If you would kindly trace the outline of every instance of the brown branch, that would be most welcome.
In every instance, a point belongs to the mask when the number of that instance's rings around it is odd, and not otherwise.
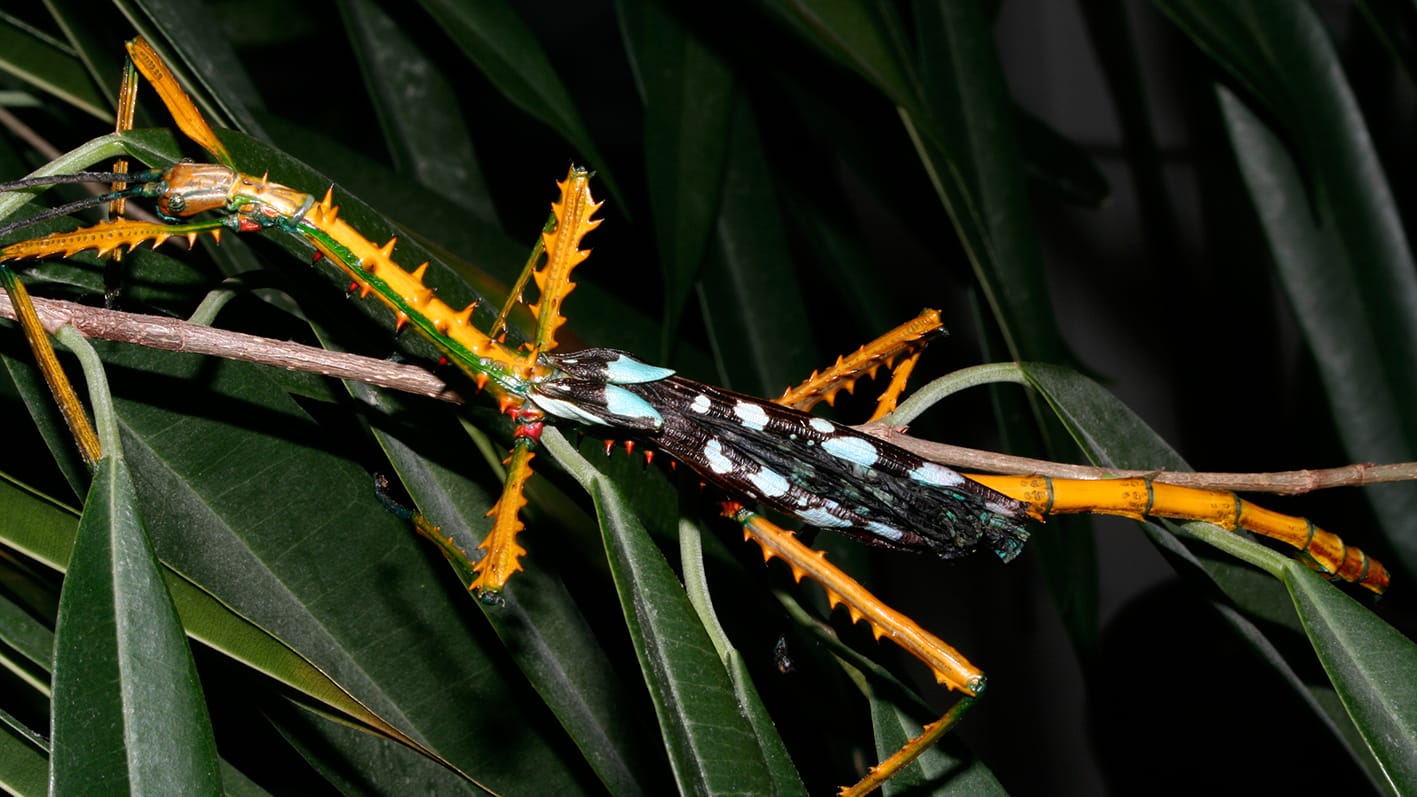
[[[416,365],[395,362],[203,326],[180,320],[90,307],[66,301],[35,298],[34,303],[42,324],[51,333],[68,323],[86,337],[134,344],[162,350],[209,355],[358,381],[456,403],[465,400],[434,374]],[[0,291],[0,317],[14,318],[13,308],[7,295]]]
[[[1237,492],[1259,492],[1289,495],[1336,487],[1355,486],[1417,480],[1417,462],[1380,465],[1362,463],[1327,469],[1261,473],[1239,473],[1124,470],[1060,463],[967,448],[911,437],[888,425],[877,422],[855,427],[864,432],[897,445],[930,460],[951,466],[991,473],[1040,475],[1058,478],[1096,479],[1150,477],[1156,482],[1207,489]]]
[[[163,350],[209,355],[357,381],[455,403],[464,403],[464,399],[439,378],[422,367],[208,327],[174,319],[94,308],[70,302],[35,298],[34,303],[43,325],[51,333],[68,323],[87,337],[130,343]],[[1164,483],[1230,491],[1293,494],[1334,487],[1364,485],[1417,479],[1417,462],[1386,465],[1358,464],[1331,469],[1241,474],[1114,470],[1038,460],[961,447],[914,438],[890,426],[874,422],[857,428],[934,461],[968,470],[1087,479],[1149,477]],[[15,318],[9,298],[0,291],[0,317]]]

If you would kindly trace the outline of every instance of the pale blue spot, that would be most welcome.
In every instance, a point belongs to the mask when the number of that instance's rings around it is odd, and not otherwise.
[[[850,527],[852,523],[833,514],[822,508],[811,508],[795,511],[796,516],[808,524],[822,528],[837,528]]]
[[[721,441],[717,438],[711,438],[704,447],[703,453],[706,463],[711,471],[717,474],[724,474],[733,470],[733,464],[723,453]]]
[[[609,411],[619,418],[637,421],[636,426],[641,427],[648,425],[657,430],[663,427],[663,418],[651,404],[641,397],[623,388],[613,385],[605,385],[605,404]]]
[[[889,525],[876,521],[871,521],[865,524],[864,528],[868,531],[877,536],[893,541],[897,541],[903,538],[904,533],[898,529]]]
[[[620,355],[605,362],[604,368],[606,380],[613,384],[635,384],[661,380],[673,375],[675,371],[671,369],[650,365],[624,354]]]
[[[768,419],[766,411],[759,405],[739,401],[733,405],[733,414],[738,417],[744,426],[755,431],[761,431],[765,429]]]
[[[711,401],[705,394],[697,394],[690,405],[690,409],[697,414],[707,414],[711,408]]]
[[[908,475],[914,480],[934,486],[943,487],[951,487],[958,486],[964,483],[964,479],[961,475],[949,468],[930,462],[926,462],[911,470]]]
[[[854,437],[835,437],[822,441],[822,448],[828,453],[836,457],[867,468],[873,467],[879,458],[879,452],[875,445],[865,440]]]
[[[773,471],[764,468],[746,477],[760,492],[761,496],[768,498],[783,496],[789,489],[789,483],[784,477]]]
[[[610,425],[609,421],[601,417],[587,412],[574,403],[538,394],[531,397],[532,402],[545,413],[561,418],[591,425]]]
[[[835,427],[829,420],[813,417],[808,422],[809,426],[814,430],[822,434],[832,434],[836,432]]]

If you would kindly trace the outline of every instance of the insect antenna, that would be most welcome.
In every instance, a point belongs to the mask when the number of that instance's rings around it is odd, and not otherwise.
[[[38,186],[72,183],[111,183],[116,179],[132,181],[136,183],[123,189],[81,199],[45,210],[28,217],[0,226],[0,237],[47,220],[68,215],[78,211],[106,204],[115,200],[146,196],[149,191],[147,178],[161,173],[146,173],[135,175],[111,173],[88,172],[83,173],[26,178],[12,183],[0,184],[0,193]]]
[[[90,183],[141,182],[161,177],[161,172],[151,171],[136,174],[123,172],[82,172],[32,176],[6,183],[0,183],[0,193],[4,193],[28,188],[63,184]]]

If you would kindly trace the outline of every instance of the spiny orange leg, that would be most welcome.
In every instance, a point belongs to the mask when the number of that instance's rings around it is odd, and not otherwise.
[[[539,293],[537,302],[529,308],[537,317],[537,330],[530,348],[521,355],[528,369],[536,368],[539,355],[556,348],[555,333],[566,320],[560,313],[561,303],[575,286],[570,280],[571,273],[590,253],[579,248],[582,238],[600,223],[592,217],[601,205],[592,198],[589,188],[590,172],[573,167],[564,181],[559,182],[560,199],[552,205],[553,224],[549,223],[540,240],[545,251],[545,262],[537,269],[535,257],[527,263]],[[502,495],[489,513],[494,519],[492,530],[480,546],[486,555],[473,566],[479,577],[470,586],[486,602],[496,602],[508,579],[521,568],[519,560],[526,550],[516,542],[516,536],[524,527],[517,515],[526,502],[523,488],[531,473],[530,464],[541,427],[541,412],[528,402],[507,404],[503,409],[518,422],[513,451],[507,463],[507,474]],[[525,275],[517,284],[525,284]]]
[[[1355,583],[1380,595],[1388,587],[1389,575],[1382,564],[1355,547],[1346,545],[1338,536],[1315,526],[1311,521],[1274,512],[1245,501],[1233,493],[1158,483],[1146,478],[1092,480],[1051,478],[1038,476],[1002,476],[983,474],[965,474],[969,478],[1029,504],[1045,514],[1084,513],[1112,514],[1139,520],[1146,516],[1205,521],[1232,531],[1242,528],[1295,548],[1312,568],[1329,578]]]
[[[939,310],[925,309],[915,318],[890,331],[845,357],[839,357],[833,366],[821,372],[815,372],[801,384],[784,392],[774,403],[805,411],[823,400],[830,405],[839,391],[845,388],[849,393],[858,379],[864,376],[873,376],[882,365],[890,366],[896,357],[903,355],[910,357],[909,364],[902,363],[907,377],[915,357],[934,336],[943,332]],[[901,378],[899,387],[893,386],[889,401],[891,407],[905,383]],[[884,414],[878,409],[873,418]]]
[[[487,513],[493,520],[493,526],[478,548],[484,551],[484,556],[472,565],[476,577],[468,587],[485,603],[496,606],[502,602],[500,592],[514,573],[523,569],[519,559],[527,552],[516,541],[516,535],[525,528],[519,517],[520,510],[527,504],[524,492],[526,482],[532,474],[530,462],[534,456],[532,437],[518,434],[506,464],[507,468],[502,495]]]
[[[985,676],[954,648],[924,629],[908,617],[887,606],[856,581],[826,560],[825,553],[808,547],[793,534],[733,502],[725,502],[724,511],[742,525],[746,536],[762,548],[765,561],[777,557],[786,562],[797,582],[807,577],[822,586],[832,607],[844,604],[853,622],[865,621],[877,639],[889,639],[927,666],[940,684],[962,693],[961,699],[947,712],[894,754],[869,770],[866,777],[853,786],[842,788],[841,795],[864,795],[876,789],[913,761],[954,726],[985,688]]]
[[[806,577],[822,586],[832,607],[844,604],[853,622],[865,621],[877,639],[888,638],[927,666],[940,684],[963,695],[941,718],[925,726],[921,734],[870,770],[862,781],[841,790],[841,795],[863,795],[875,790],[922,754],[953,728],[984,689],[985,676],[955,649],[888,605],[825,559],[825,553],[806,546],[796,536],[734,502],[724,502],[724,512],[741,523],[746,537],[762,547],[765,560],[777,557],[786,562],[796,580]],[[813,374],[805,383],[787,391],[776,403],[804,410],[823,400],[830,403],[840,389],[851,390],[856,380],[905,354],[889,387],[878,403],[876,418],[891,411],[922,348],[942,329],[938,311],[924,310],[920,315],[841,359],[826,371]]]
[[[542,352],[548,352],[556,348],[555,333],[567,321],[560,313],[561,304],[576,285],[569,280],[572,270],[589,256],[590,252],[579,248],[582,238],[599,225],[601,221],[592,217],[602,204],[593,200],[589,190],[590,171],[573,168],[558,186],[561,191],[561,200],[553,205],[554,229],[542,233],[542,241],[547,254],[545,264],[531,273],[540,294],[536,303],[528,308],[537,316],[537,328],[531,358]]]
[[[91,250],[101,257],[125,247],[130,249],[146,241],[153,241],[154,248],[172,238],[186,239],[190,246],[200,233],[209,233],[218,239],[225,227],[222,221],[207,221],[184,224],[170,224],[122,219],[118,219],[71,231],[55,233],[39,238],[22,241],[0,248],[0,262],[6,261],[52,257],[66,258],[83,251]]]

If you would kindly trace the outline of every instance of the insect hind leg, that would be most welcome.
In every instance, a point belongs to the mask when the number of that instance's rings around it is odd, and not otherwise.
[[[795,535],[736,503],[724,504],[725,512],[742,526],[746,537],[761,547],[765,560],[780,558],[786,563],[797,582],[807,577],[823,588],[832,607],[844,605],[853,622],[865,622],[877,639],[888,639],[925,664],[939,683],[962,694],[960,699],[936,721],[925,726],[921,734],[908,742],[898,751],[870,769],[860,783],[841,789],[841,795],[863,795],[873,791],[911,763],[953,728],[984,690],[986,682],[984,674],[955,649],[906,616],[886,605],[852,578],[826,560],[825,554],[802,543]]]

